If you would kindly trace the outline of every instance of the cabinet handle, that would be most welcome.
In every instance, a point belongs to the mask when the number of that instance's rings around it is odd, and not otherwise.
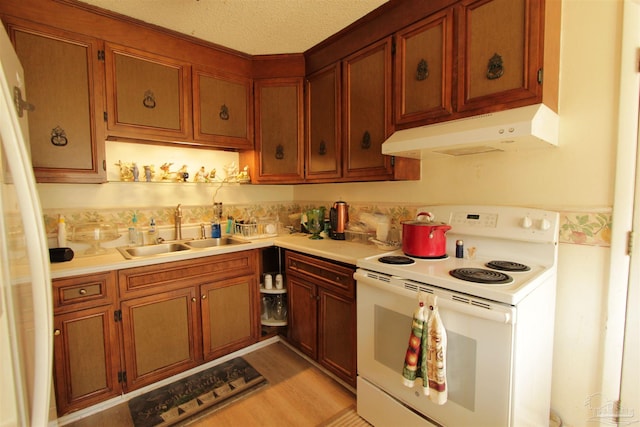
[[[156,102],[154,93],[150,90],[148,90],[144,92],[143,105],[146,108],[152,109],[156,107]]]
[[[369,149],[371,146],[371,136],[369,132],[370,131],[365,131],[361,142],[361,148],[364,149]]]
[[[284,147],[280,144],[278,144],[276,148],[275,157],[276,159],[280,160],[284,159]]]
[[[503,75],[504,71],[503,61],[501,56],[499,54],[495,53],[490,59],[488,63],[487,78],[490,80],[498,79]]]
[[[201,299],[204,300],[208,297],[206,296],[208,295],[204,294],[202,296],[201,294]]]
[[[86,295],[87,293],[86,289],[81,289],[77,292],[81,295]]]
[[[61,335],[61,330],[57,328],[55,329],[54,330],[54,336],[58,336]]]
[[[324,140],[323,140],[321,141],[320,141],[318,154],[321,155],[326,155],[327,151],[326,146],[326,144]]]
[[[69,143],[67,138],[66,133],[62,127],[56,126],[56,127],[52,129],[51,134],[50,142],[55,146],[65,146]]]
[[[418,64],[416,74],[416,79],[419,81],[427,80],[425,79],[429,76],[428,65],[425,59],[421,59]]]
[[[198,300],[194,297],[192,297],[191,301],[194,302],[196,302]]]
[[[229,115],[229,110],[228,108],[224,103],[221,107],[219,114],[220,119],[223,120],[229,120],[230,116]]]

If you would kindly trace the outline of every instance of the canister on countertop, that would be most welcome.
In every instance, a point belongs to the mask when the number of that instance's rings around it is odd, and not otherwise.
[[[456,258],[464,258],[464,247],[463,240],[456,240],[456,252],[455,254]]]

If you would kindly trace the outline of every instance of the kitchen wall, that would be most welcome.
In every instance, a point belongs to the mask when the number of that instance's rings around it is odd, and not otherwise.
[[[557,148],[508,153],[491,153],[462,157],[435,157],[422,160],[422,180],[413,182],[358,183],[286,186],[257,186],[233,184],[197,184],[112,182],[100,185],[38,184],[44,211],[53,218],[59,210],[109,212],[156,207],[168,209],[179,203],[194,207],[210,205],[216,190],[216,202],[250,206],[281,205],[287,208],[315,201],[345,200],[358,209],[376,209],[387,211],[398,206],[414,207],[424,204],[490,204],[530,206],[561,211],[563,229],[559,251],[559,268],[552,396],[552,406],[567,425],[581,426],[593,420],[593,397],[601,390],[604,320],[610,250],[609,225],[613,203],[614,173],[617,122],[622,0],[563,0],[560,95],[560,142]],[[176,159],[174,168],[186,163],[195,171],[202,164],[208,169],[218,162],[217,171],[238,158],[233,156],[216,159],[203,158],[205,150],[193,150],[198,153],[195,159]],[[119,160],[146,162],[151,153],[108,152],[110,179],[118,179],[113,164]],[[163,154],[156,162],[172,156]],[[600,396],[605,404],[608,396]]]

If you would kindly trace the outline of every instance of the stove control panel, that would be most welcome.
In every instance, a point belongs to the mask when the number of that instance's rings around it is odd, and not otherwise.
[[[559,223],[559,216],[557,212],[531,208],[500,206],[445,205],[418,208],[420,212],[431,212],[437,221],[448,223],[452,228],[449,233],[459,235],[481,236],[489,238],[497,238],[535,242],[557,243]]]
[[[451,220],[450,224],[452,227],[456,225],[459,226],[465,226],[489,228],[494,228],[497,226],[498,218],[498,214],[494,213],[480,213],[458,212],[453,212],[451,216]]]

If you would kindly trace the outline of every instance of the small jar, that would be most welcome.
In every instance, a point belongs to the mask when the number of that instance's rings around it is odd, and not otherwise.
[[[264,288],[267,289],[272,289],[273,287],[272,275],[270,274],[265,274],[264,279]]]
[[[278,289],[283,289],[283,278],[282,274],[277,274],[275,278],[275,288]]]

